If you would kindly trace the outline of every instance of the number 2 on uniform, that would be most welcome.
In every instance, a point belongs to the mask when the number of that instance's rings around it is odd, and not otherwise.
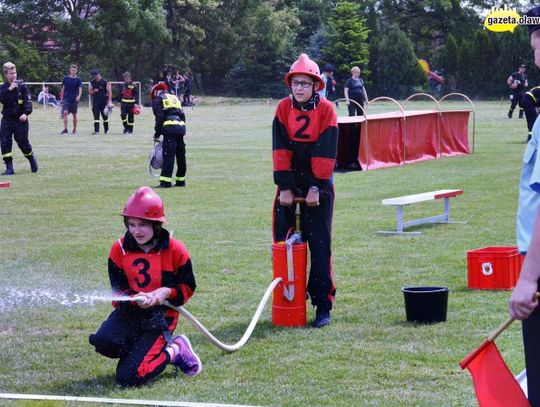
[[[141,267],[140,267],[138,273],[143,279],[141,282],[138,276],[136,280],[135,281],[136,283],[139,288],[143,288],[149,285],[150,283],[151,277],[149,273],[148,272],[150,268],[150,264],[147,260],[142,258],[138,258],[133,261],[133,266],[136,267],[143,266]]]
[[[306,115],[301,115],[296,117],[296,122],[304,121],[304,124],[297,130],[295,134],[295,138],[304,139],[308,139],[310,138],[309,134],[303,134],[303,131],[307,129],[309,127],[310,121],[310,117]]]

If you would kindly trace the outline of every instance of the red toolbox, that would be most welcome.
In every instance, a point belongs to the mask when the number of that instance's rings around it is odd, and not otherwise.
[[[521,268],[522,260],[521,256],[518,252],[516,247],[507,247],[494,246],[475,249],[467,252],[468,287],[474,289],[487,289],[500,290],[511,289],[516,285]]]

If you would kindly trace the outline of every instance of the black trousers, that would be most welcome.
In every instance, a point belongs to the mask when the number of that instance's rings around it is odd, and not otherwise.
[[[527,371],[528,399],[532,407],[540,407],[540,308],[536,308],[534,312],[525,320],[522,321],[522,329],[525,357],[525,363]]]
[[[121,115],[122,123],[125,129],[129,131],[133,131],[134,119],[134,115],[132,112],[132,110],[135,105],[135,103],[122,103],[121,106]]]
[[[122,386],[136,386],[144,384],[163,372],[170,360],[169,354],[165,350],[167,343],[162,334],[164,330],[173,331],[176,326],[177,318],[166,318],[158,317],[143,319],[123,309],[115,309],[103,323],[97,332],[89,336],[89,341],[95,348],[96,352],[113,359],[119,359],[116,371],[116,383]]]
[[[523,97],[523,92],[513,92],[512,95],[510,110],[513,111]]]
[[[532,128],[536,119],[538,115],[535,104],[529,95],[524,95],[519,103],[521,108],[524,110],[526,119],[527,121],[527,125],[529,133],[529,139],[531,134]]]
[[[319,190],[319,206],[309,208],[306,204],[301,204],[301,224],[303,240],[308,242],[310,253],[311,266],[308,279],[307,290],[311,299],[312,305],[330,310],[334,300],[336,289],[334,285],[331,255],[331,239],[334,192],[332,187],[329,191]],[[276,200],[274,208],[274,241],[284,241],[290,229],[295,227],[295,205],[288,207],[280,205]]]
[[[33,156],[32,147],[28,139],[28,135],[29,127],[28,120],[23,122],[18,120],[9,120],[5,118],[2,118],[0,126],[0,149],[4,162],[12,162],[13,158],[12,154],[13,138],[22,152],[29,160]]]
[[[176,181],[184,181],[187,169],[186,158],[186,154],[184,138],[185,131],[182,126],[164,126],[162,131],[163,137],[163,165],[160,177],[160,181],[168,182],[172,182],[172,176],[174,169],[175,158],[177,164]]]
[[[104,132],[107,133],[109,128],[108,117],[104,114],[104,110],[107,105],[107,101],[103,102],[99,102],[93,103],[92,107],[92,111],[94,119],[94,132],[100,132],[100,114],[102,116]]]
[[[354,115],[362,116],[364,113],[363,109],[364,105],[364,100],[362,99],[349,97],[350,100],[355,102],[349,102],[348,108],[348,112],[349,116],[356,116]],[[357,104],[357,103],[362,107],[361,109]]]

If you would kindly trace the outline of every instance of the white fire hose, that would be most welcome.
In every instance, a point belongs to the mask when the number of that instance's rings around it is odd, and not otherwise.
[[[190,313],[182,306],[175,306],[165,300],[162,304],[177,311],[211,342],[218,347],[228,352],[235,352],[245,345],[252,333],[263,311],[265,306],[275,287],[283,280],[280,276],[272,281],[266,290],[247,329],[241,339],[236,343],[232,345],[225,344],[220,341],[210,332]],[[137,296],[135,296],[130,298],[122,299],[120,300],[137,301]]]

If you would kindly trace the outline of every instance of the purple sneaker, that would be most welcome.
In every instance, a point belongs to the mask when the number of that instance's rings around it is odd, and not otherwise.
[[[194,351],[188,338],[184,335],[180,335],[174,338],[173,343],[177,345],[180,349],[180,351],[172,362],[173,365],[181,370],[185,374],[192,377],[200,373],[202,369],[202,365],[201,361],[197,355]]]

